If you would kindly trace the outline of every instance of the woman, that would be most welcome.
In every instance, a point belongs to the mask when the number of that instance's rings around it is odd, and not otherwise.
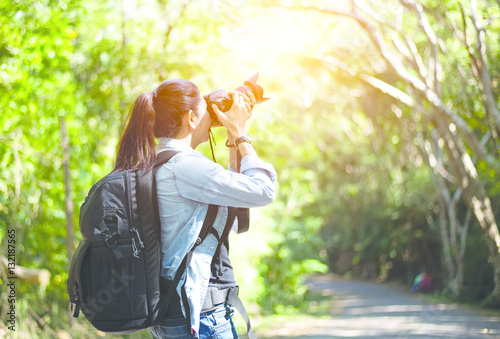
[[[154,166],[158,152],[169,150],[178,152],[170,161],[155,169],[159,211],[161,223],[162,277],[171,282],[183,258],[196,241],[204,220],[208,215],[209,205],[217,205],[213,226],[218,234],[210,234],[195,250],[185,274],[177,287],[177,298],[167,312],[168,318],[162,325],[150,329],[153,338],[238,338],[232,319],[233,309],[230,303],[236,284],[232,267],[228,258],[228,243],[227,238],[219,244],[217,237],[221,237],[226,230],[233,225],[237,208],[247,208],[267,205],[275,199],[274,183],[277,177],[273,166],[261,160],[251,145],[251,140],[246,133],[245,126],[256,100],[251,92],[247,95],[236,92],[229,92],[233,102],[229,111],[222,113],[214,104],[213,109],[227,131],[228,139],[226,143],[230,152],[230,166],[228,170],[194,150],[198,145],[209,140],[211,121],[205,102],[195,84],[185,80],[165,80],[152,92],[143,94],[135,101],[119,144],[115,169],[120,170],[136,168],[151,170]],[[237,151],[241,156],[241,164],[237,163]],[[154,141],[158,137],[158,146]]]

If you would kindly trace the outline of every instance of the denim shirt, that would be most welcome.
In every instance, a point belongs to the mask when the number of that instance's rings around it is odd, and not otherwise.
[[[159,211],[161,224],[162,269],[161,275],[172,281],[183,258],[195,243],[204,221],[209,204],[219,205],[218,213],[213,226],[221,236],[228,217],[228,206],[249,208],[267,205],[276,199],[274,186],[277,176],[272,165],[264,162],[257,155],[247,155],[242,159],[239,173],[215,163],[183,142],[175,139],[167,138],[160,138],[158,144],[158,152],[175,149],[181,151],[169,161],[155,170]],[[192,259],[177,287],[177,292],[181,297],[181,288],[184,283],[188,301],[190,305],[192,330],[199,333],[199,318],[210,278],[210,264],[215,253],[218,242],[214,234],[209,234],[205,240],[195,249]],[[185,310],[182,304],[184,315]]]

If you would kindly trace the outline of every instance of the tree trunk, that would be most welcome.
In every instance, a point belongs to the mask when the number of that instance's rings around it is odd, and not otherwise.
[[[435,129],[431,134],[431,139],[421,145],[421,151],[425,159],[430,170],[430,174],[437,190],[436,194],[439,207],[439,225],[442,248],[443,262],[446,274],[445,283],[446,287],[451,291],[456,299],[460,296],[464,287],[464,259],[466,244],[466,239],[470,213],[467,213],[467,217],[462,225],[457,215],[457,204],[462,194],[461,188],[458,188],[453,195],[450,192],[449,184],[445,179],[453,180],[446,167],[442,150],[439,144],[439,135]],[[423,134],[418,137],[424,139]],[[430,161],[433,157],[436,161]]]
[[[29,268],[23,267],[16,264],[15,269],[9,269],[8,264],[9,263],[7,258],[3,256],[0,256],[0,271],[6,274],[7,279],[14,277],[17,279],[39,285],[44,289],[49,284],[51,275],[49,271],[45,269]],[[13,274],[10,273],[12,270]]]
[[[128,42],[127,36],[126,25],[127,21],[125,9],[125,0],[121,0],[121,24],[122,22],[121,29],[122,36],[121,47],[121,67],[126,68],[127,54],[126,55],[127,47],[127,40]],[[125,81],[123,73],[127,73],[122,71],[120,79],[120,114],[123,115],[126,110],[126,104],[125,97],[126,99],[125,86]]]
[[[491,206],[490,200],[483,185],[478,179],[478,175],[470,157],[466,151],[464,146],[457,137],[454,129],[450,129],[449,124],[438,118],[434,120],[438,130],[445,141],[445,146],[448,150],[450,163],[454,170],[458,183],[462,190],[464,199],[471,211],[473,212],[484,235],[484,239],[492,259],[494,270],[494,280],[495,286],[492,292],[485,301],[484,304],[490,306],[495,306],[500,305],[500,235]]]
[[[71,198],[70,179],[70,175],[69,164],[70,160],[69,139],[67,132],[66,125],[65,117],[63,116],[60,121],[60,127],[62,136],[61,145],[63,153],[64,186],[65,186],[65,202],[66,224],[66,230],[67,234],[66,239],[66,243],[68,259],[68,264],[71,263],[74,247],[74,232],[73,213],[74,209],[73,206],[73,202]]]

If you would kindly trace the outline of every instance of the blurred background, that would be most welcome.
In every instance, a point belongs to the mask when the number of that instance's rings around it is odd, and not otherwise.
[[[254,318],[298,312],[310,306],[304,278],[312,273],[332,273],[379,282],[396,282],[410,289],[419,273],[432,275],[432,293],[447,300],[500,308],[500,237],[497,224],[500,217],[499,146],[500,1],[477,0],[296,0],[28,0],[0,0],[0,203],[2,275],[0,319],[5,319],[8,310],[5,266],[9,230],[15,230],[17,268],[27,274],[17,284],[17,337],[90,337],[99,335],[83,317],[71,322],[66,290],[68,261],[81,237],[78,231],[79,208],[92,184],[112,170],[116,144],[129,107],[139,94],[150,91],[168,77],[193,80],[204,94],[220,88],[233,89],[257,71],[268,101],[256,107],[248,128],[259,156],[275,166],[279,177],[277,201],[268,207],[252,210],[250,232],[232,238],[231,256],[244,299]],[[217,161],[227,167],[228,160],[224,130],[215,131]],[[207,144],[199,150],[210,156]]]

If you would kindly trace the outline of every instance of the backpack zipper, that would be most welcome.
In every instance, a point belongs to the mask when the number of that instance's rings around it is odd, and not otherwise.
[[[132,237],[132,243],[133,255],[135,258],[139,258],[139,252],[140,252],[137,248],[135,241],[135,238]]]
[[[134,257],[139,258],[140,249],[145,249],[144,248],[144,244],[141,239],[140,236],[139,232],[137,228],[133,227],[130,231],[132,240],[132,244],[133,252]],[[138,250],[136,242],[136,237],[140,247]]]

